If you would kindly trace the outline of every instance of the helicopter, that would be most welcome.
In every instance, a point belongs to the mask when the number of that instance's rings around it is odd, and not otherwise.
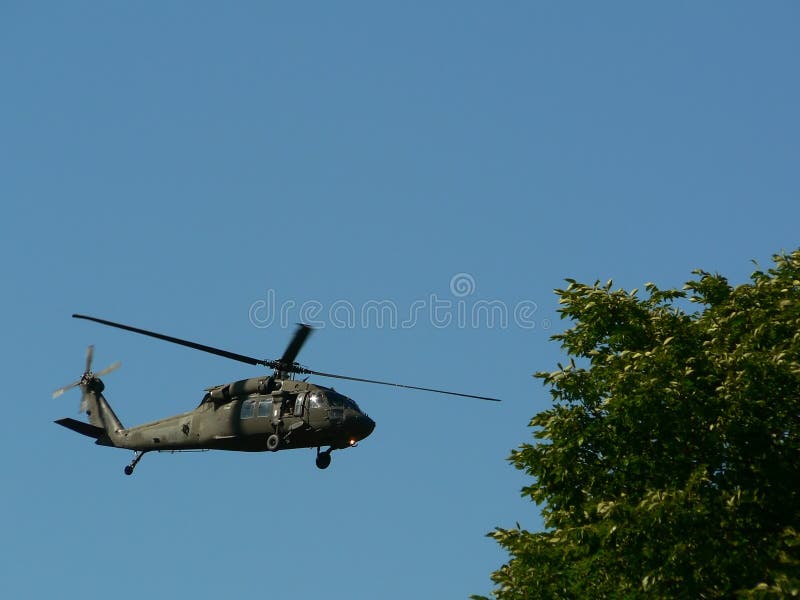
[[[332,451],[354,447],[373,432],[376,423],[351,399],[329,387],[307,382],[310,375],[500,402],[495,398],[316,371],[297,364],[296,358],[312,331],[308,325],[299,324],[281,357],[275,360],[259,359],[131,326],[81,314],[72,314],[73,318],[82,319],[148,336],[251,365],[272,368],[272,374],[209,387],[198,406],[190,411],[129,428],[123,426],[103,394],[106,385],[99,379],[120,367],[119,361],[96,373],[92,373],[94,346],[87,348],[84,372],[78,380],[54,391],[53,399],[72,388],[79,387],[82,393],[80,411],[88,416],[89,423],[70,418],[57,419],[54,423],[93,439],[97,445],[133,450],[135,454],[130,463],[124,467],[124,473],[131,476],[145,453],[216,450],[255,452],[308,448],[316,448],[316,467],[324,470],[330,465]],[[295,379],[299,375],[306,375],[304,380]]]

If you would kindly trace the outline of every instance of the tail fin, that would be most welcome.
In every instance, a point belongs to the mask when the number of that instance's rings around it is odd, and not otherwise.
[[[118,446],[117,442],[124,432],[123,426],[102,394],[103,384],[99,379],[94,378],[81,385],[83,394],[81,405],[81,411],[86,412],[90,422],[88,423],[69,418],[58,419],[55,423],[81,434],[95,439],[97,444],[109,446]]]
[[[81,410],[87,414],[90,423],[95,426],[104,429],[110,433],[122,431],[124,428],[102,393],[105,385],[98,379],[94,378],[82,388],[82,393]]]
[[[55,391],[53,397],[58,397],[65,391],[71,388],[80,386],[82,394],[80,412],[86,412],[89,418],[90,424],[82,423],[73,419],[59,419],[56,423],[82,434],[96,439],[99,444],[115,446],[124,429],[117,417],[102,394],[105,387],[99,377],[111,372],[120,366],[119,361],[96,374],[92,373],[91,366],[93,355],[93,346],[89,346],[87,350],[85,371],[79,380]]]

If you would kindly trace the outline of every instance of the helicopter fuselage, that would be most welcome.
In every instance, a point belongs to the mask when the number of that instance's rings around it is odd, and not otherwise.
[[[124,470],[130,476],[144,453],[155,451],[222,450],[257,452],[309,447],[317,449],[316,466],[323,470],[330,465],[332,451],[353,446],[371,434],[376,424],[353,401],[330,388],[295,380],[294,376],[311,375],[499,402],[497,398],[312,370],[297,363],[296,358],[312,330],[308,325],[300,324],[280,358],[275,360],[261,359],[123,324],[75,313],[74,318],[87,320],[165,341],[251,365],[273,368],[273,375],[242,380],[210,388],[198,407],[191,411],[130,428],[123,427],[102,393],[105,387],[99,377],[119,368],[119,361],[96,374],[91,371],[93,345],[87,349],[85,370],[80,379],[55,391],[54,398],[75,387],[80,387],[82,392],[81,411],[88,413],[89,423],[67,418],[56,420],[57,424],[94,439],[97,444],[136,451],[136,457]]]
[[[329,446],[336,449],[352,446],[369,435],[375,427],[374,422],[360,410],[354,401],[328,388],[305,382],[264,378],[254,378],[211,388],[197,408],[192,411],[122,430],[119,434],[101,444],[142,451],[198,450],[203,449],[246,451],[258,451]],[[268,437],[274,434],[279,435],[280,445],[275,448],[268,448]],[[267,393],[270,387],[278,388]]]

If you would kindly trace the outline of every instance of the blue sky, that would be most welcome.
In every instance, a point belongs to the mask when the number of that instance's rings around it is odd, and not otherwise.
[[[340,3],[74,2],[4,2],[0,8],[0,230],[5,418],[2,424],[2,581],[8,597],[103,596],[111,591],[120,600],[177,593],[197,599],[268,592],[272,597],[383,598],[459,598],[491,590],[489,574],[505,557],[485,534],[497,525],[541,527],[537,509],[517,494],[528,481],[505,462],[511,448],[529,439],[528,419],[549,404],[549,394],[531,375],[564,357],[548,336],[562,328],[553,291],[565,278],[613,280],[624,287],[681,285],[698,266],[744,282],[755,259],[765,266],[774,252],[798,247],[800,154],[798,9],[796,3],[591,3],[513,2]],[[244,365],[70,318],[73,312],[89,313],[264,358],[278,358],[297,320],[317,319],[318,328],[298,359],[314,369],[502,397],[498,404],[343,382],[336,385],[378,421],[375,433],[356,448],[334,454],[330,470],[317,471],[312,450],[266,454],[215,453],[147,455],[131,479],[121,473],[130,453],[101,447],[51,423],[56,417],[77,416],[78,393],[51,400],[50,392],[80,375],[86,345],[96,344],[96,369],[119,359],[124,366],[106,379],[108,399],[126,425],[192,409],[207,386],[262,373]],[[382,323],[367,306],[388,307]]]

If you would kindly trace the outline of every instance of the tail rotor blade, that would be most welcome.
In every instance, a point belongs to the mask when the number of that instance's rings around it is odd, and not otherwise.
[[[108,374],[118,369],[121,365],[121,361],[116,361],[115,363],[97,373],[94,374],[94,377],[98,378]]]
[[[86,354],[86,359],[85,370],[80,379],[58,389],[54,391],[52,395],[53,399],[58,398],[67,391],[78,386],[87,385],[93,380],[117,370],[121,365],[120,361],[115,362],[101,371],[95,374],[91,373],[91,367],[93,359],[94,349],[94,345],[89,345]]]
[[[58,389],[53,392],[52,397],[53,399],[57,398],[70,389],[79,386],[82,380],[78,380],[68,385]]]
[[[86,363],[85,372],[87,373],[91,372],[91,365],[93,360],[94,346],[90,344],[87,349],[86,358]]]

